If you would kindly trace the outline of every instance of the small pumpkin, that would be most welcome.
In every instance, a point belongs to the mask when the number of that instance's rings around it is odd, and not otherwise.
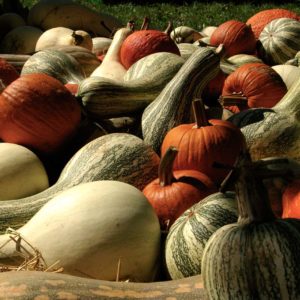
[[[282,18],[289,18],[297,20],[300,20],[300,16],[297,13],[287,9],[279,8],[272,8],[270,9],[260,10],[249,18],[246,22],[246,24],[251,25],[252,30],[256,39],[259,39],[259,36],[262,31],[268,23],[275,19]]]
[[[137,30],[127,37],[122,44],[120,51],[120,60],[124,67],[127,69],[133,64],[140,59],[150,54],[158,52],[170,52],[175,54],[180,55],[180,52],[176,44],[172,39],[169,31],[165,32],[159,30],[149,29],[144,29],[140,30]]]
[[[143,191],[144,194],[153,207],[160,221],[161,227],[164,230],[168,230],[169,228],[180,215],[187,209],[205,197],[215,192],[216,188],[212,181],[204,174],[195,170],[179,170],[172,172],[174,160],[178,152],[176,148],[171,146],[165,153],[160,162],[158,174],[158,178],[147,184]]]
[[[14,81],[6,87],[0,96],[0,136],[3,141],[22,145],[39,152],[45,154],[57,151],[75,132],[81,120],[81,109],[79,104],[70,92],[64,86],[61,82],[54,78],[45,74],[28,74],[22,76]]]
[[[229,57],[237,54],[242,53],[251,54],[255,52],[256,44],[256,40],[251,28],[252,27],[247,25],[243,22],[235,20],[229,20],[219,25],[216,30],[215,29],[210,38],[210,44],[216,47],[223,43],[225,51],[225,56]]]
[[[213,163],[217,162],[227,165],[233,165],[239,153],[245,146],[245,140],[240,130],[230,122],[224,120],[214,119],[207,120],[205,113],[204,106],[201,99],[194,99],[193,104],[196,123],[181,124],[169,130],[163,140],[161,148],[161,154],[164,155],[171,144],[177,148],[179,152],[174,162],[174,170],[178,170],[193,169],[202,172],[212,179],[217,186],[224,180],[229,171],[222,168],[215,168]]]
[[[224,107],[233,112],[236,113],[249,108],[254,108],[258,107],[269,108],[274,107],[276,103],[280,101],[287,92],[287,88],[280,75],[269,66],[263,63],[247,63],[238,68],[226,78],[223,87],[221,101]]]

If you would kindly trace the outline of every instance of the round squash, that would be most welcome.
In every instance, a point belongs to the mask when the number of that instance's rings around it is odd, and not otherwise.
[[[33,195],[42,191],[49,187],[48,175],[43,164],[36,154],[27,148],[17,144],[1,142],[0,145],[0,167],[1,171],[0,176],[0,200],[4,200],[15,199]]]
[[[131,185],[117,181],[108,180],[91,182],[78,185],[59,194],[49,202],[21,228],[18,230],[21,255],[28,257],[28,252],[34,255],[32,250],[25,241],[37,249],[42,256],[46,265],[50,266],[58,262],[59,267],[63,267],[63,273],[84,277],[108,280],[153,281],[157,269],[160,247],[160,229],[158,219],[153,209],[141,191]],[[7,246],[1,249],[0,262],[16,259],[15,243],[10,242]],[[5,241],[11,241],[8,234],[0,236],[0,246]]]

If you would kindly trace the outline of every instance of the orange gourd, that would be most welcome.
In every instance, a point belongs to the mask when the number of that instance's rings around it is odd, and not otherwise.
[[[5,88],[0,96],[0,138],[6,142],[19,144],[27,147],[42,154],[52,153],[58,150],[75,132],[81,120],[81,109],[79,104],[67,88],[58,80],[48,75],[35,73],[21,76]]]

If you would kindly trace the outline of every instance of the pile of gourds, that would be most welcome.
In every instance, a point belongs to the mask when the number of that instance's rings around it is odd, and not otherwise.
[[[198,30],[185,26],[174,28],[170,21],[165,32],[149,28],[149,19],[145,18],[141,28],[137,29],[133,20],[124,25],[115,17],[95,11],[73,1],[41,1],[31,8],[25,16],[15,12],[6,12],[0,15],[0,77],[1,81],[0,114],[0,297],[23,299],[39,297],[78,299],[295,299],[300,297],[299,261],[300,241],[300,187],[300,124],[300,16],[289,10],[275,8],[259,12],[244,22],[233,20]]]

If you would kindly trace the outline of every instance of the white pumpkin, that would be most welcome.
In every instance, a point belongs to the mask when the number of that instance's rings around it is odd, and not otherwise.
[[[140,281],[149,281],[153,280],[159,256],[160,246],[160,228],[158,219],[152,207],[141,191],[129,184],[117,181],[97,181],[80,184],[62,192],[51,200],[26,224],[18,230],[21,236],[41,253],[48,266],[58,261],[66,274],[114,281],[117,277],[121,280]],[[0,254],[0,264],[7,259],[14,256],[15,246],[10,243],[2,248]],[[0,245],[4,244],[9,238],[7,234],[0,236]],[[27,244],[21,241],[22,245],[29,250]]]
[[[48,176],[44,166],[35,153],[23,146],[17,144],[1,142],[0,145],[0,200],[8,200],[21,198],[39,193],[49,187]]]

